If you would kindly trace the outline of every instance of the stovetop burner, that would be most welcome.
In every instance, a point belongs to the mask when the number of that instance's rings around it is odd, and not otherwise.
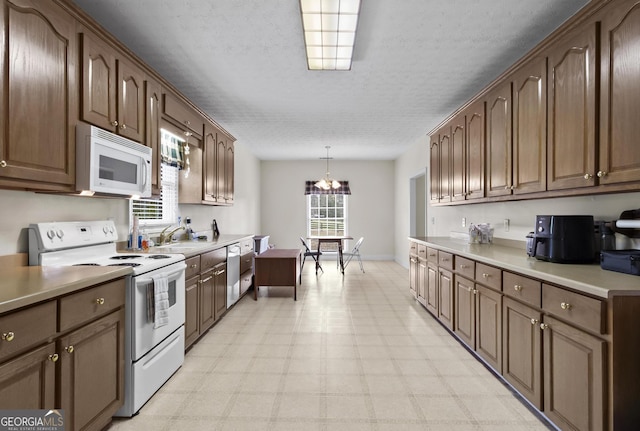
[[[139,255],[117,255],[115,256],[110,257],[110,259],[121,260],[133,259],[143,257]]]
[[[142,265],[140,263],[126,262],[121,262],[123,263],[118,263],[106,265],[109,266],[122,266],[137,267]]]
[[[167,255],[163,255],[157,254],[159,255],[150,255],[146,257],[149,259],[163,259],[170,258],[172,257]]]

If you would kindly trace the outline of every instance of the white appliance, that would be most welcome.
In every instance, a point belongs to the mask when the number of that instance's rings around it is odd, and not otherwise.
[[[151,197],[152,149],[148,147],[86,123],[79,123],[76,127],[76,190],[85,195],[101,194],[146,197]]]
[[[107,266],[131,266],[133,274],[127,277],[125,309],[126,313],[125,332],[125,396],[124,405],[115,415],[129,417],[135,414],[184,362],[185,282],[185,270],[184,255],[178,254],[116,253],[117,232],[113,221],[91,221],[87,222],[60,222],[31,224],[29,228],[29,264],[47,266]],[[156,328],[149,312],[149,289],[153,289],[153,277],[160,275],[167,276],[169,288],[169,307],[167,311],[168,324]]]
[[[233,244],[227,247],[227,309],[229,308],[239,300],[240,294],[240,263],[241,249],[239,244]]]

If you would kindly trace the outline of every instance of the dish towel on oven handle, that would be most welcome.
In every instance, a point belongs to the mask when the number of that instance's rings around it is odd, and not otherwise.
[[[153,307],[153,313],[149,313],[153,320],[155,329],[167,325],[169,322],[169,283],[167,275],[163,274],[158,274],[153,276],[152,275],[153,283],[153,301],[149,301],[149,305]]]

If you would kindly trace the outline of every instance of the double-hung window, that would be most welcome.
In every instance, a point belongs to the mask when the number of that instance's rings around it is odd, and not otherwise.
[[[309,194],[307,197],[307,236],[344,236],[348,235],[348,213],[347,209],[348,195],[340,194]],[[325,244],[322,251],[332,251],[337,251],[337,247],[333,244]],[[315,249],[318,245],[311,240],[311,247]],[[331,245],[335,248],[332,250]]]

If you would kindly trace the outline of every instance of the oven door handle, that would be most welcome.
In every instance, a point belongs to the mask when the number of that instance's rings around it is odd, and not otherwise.
[[[167,273],[167,278],[171,281],[184,272],[186,265],[185,263],[182,263],[180,269],[179,269],[168,274]],[[148,284],[153,282],[153,279],[150,277],[142,277],[144,278],[136,279],[136,284]]]

